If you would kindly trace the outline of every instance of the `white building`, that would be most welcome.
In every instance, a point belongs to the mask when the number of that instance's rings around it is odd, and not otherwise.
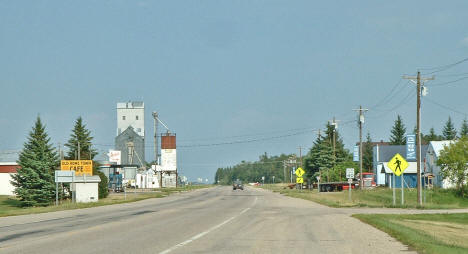
[[[441,168],[437,165],[437,161],[440,155],[440,152],[447,146],[448,146],[455,141],[450,141],[432,141],[429,143],[429,147],[425,155],[425,164],[426,172],[432,173],[434,175],[433,184],[435,186],[440,187],[445,189],[455,187],[453,183],[446,179],[444,180],[441,175]]]
[[[0,151],[0,195],[15,195],[14,193],[15,187],[11,183],[12,175],[17,173],[19,166],[16,161],[18,160],[19,155],[19,151],[14,151],[8,150],[10,151]]]
[[[117,131],[116,136],[120,135],[123,132],[129,127],[132,126],[135,132],[140,136],[144,138],[145,137],[144,120],[144,102],[139,102],[127,102],[117,103]]]
[[[75,202],[80,203],[97,202],[99,197],[98,192],[98,185],[101,180],[99,176],[95,175],[96,176],[75,176],[74,182],[72,188],[75,192]]]

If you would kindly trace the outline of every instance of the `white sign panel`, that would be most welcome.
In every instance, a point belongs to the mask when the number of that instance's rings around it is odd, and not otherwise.
[[[355,178],[354,177],[354,168],[347,168],[346,171],[346,178],[351,179]]]
[[[122,164],[121,163],[121,151],[115,150],[109,150],[109,153],[107,154],[109,158],[109,162],[114,162],[118,165]]]
[[[161,149],[161,165],[164,171],[176,171],[177,167],[177,160],[176,149]]]
[[[56,170],[55,173],[55,182],[58,183],[70,183],[74,182],[75,175],[75,171],[72,170],[68,171]]]

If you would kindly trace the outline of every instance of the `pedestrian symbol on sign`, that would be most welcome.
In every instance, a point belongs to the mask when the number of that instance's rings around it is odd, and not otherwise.
[[[400,176],[408,167],[409,165],[407,161],[399,154],[397,153],[387,164],[390,169],[394,172],[396,176]]]
[[[402,172],[401,167],[401,162],[397,157],[395,162],[396,166],[395,171],[398,171],[401,175],[401,170]]]

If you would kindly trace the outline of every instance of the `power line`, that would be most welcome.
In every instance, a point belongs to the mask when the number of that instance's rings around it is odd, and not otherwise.
[[[426,97],[425,100],[429,101],[429,102],[438,106],[445,109],[453,112],[456,113],[460,114],[466,117],[467,117],[467,113],[464,113],[455,109],[452,108],[439,103],[433,100]]]
[[[266,135],[284,132],[298,131],[307,130],[311,130],[311,131],[315,128],[311,127],[306,127],[302,128],[298,128],[292,129],[282,130],[267,132],[257,133],[240,135],[226,136],[222,137],[202,138],[188,139],[178,140],[178,143],[181,143],[194,141],[209,140],[226,139],[230,138],[247,137],[257,136]]]
[[[374,105],[370,107],[370,108],[374,110],[380,106],[380,105],[385,103],[389,100],[391,99],[391,95],[392,95],[394,91],[397,91],[397,95],[401,90],[396,90],[400,85],[402,83],[403,79],[400,78],[396,84],[394,85],[390,91],[387,96],[385,96],[383,100],[381,100]],[[407,82],[409,82],[408,80]]]
[[[443,86],[458,82],[463,80],[468,79],[468,76],[464,77],[454,80],[441,83],[435,83],[437,84],[430,85],[430,87],[434,87]]]
[[[389,109],[381,111],[380,112],[382,113],[375,116],[368,116],[368,118],[373,118],[373,119],[382,117],[383,116],[387,114],[388,112],[393,111],[402,106],[406,104],[404,102],[408,100],[408,99],[416,94],[417,93],[413,90],[406,95],[400,102],[393,107]]]
[[[202,144],[186,145],[178,145],[178,148],[183,148],[204,147],[217,146],[228,145],[237,144],[248,143],[264,141],[283,138],[288,137],[309,133],[315,130],[306,130],[308,131],[304,131],[288,134],[276,136],[268,137],[253,139],[242,140],[213,143]],[[102,144],[96,143],[93,145],[98,146],[114,146],[114,144]],[[150,148],[155,146],[145,145],[145,148]]]
[[[438,74],[438,77],[450,77],[459,76],[463,76],[468,75],[468,72],[464,72],[466,73],[462,73],[446,74]]]
[[[461,60],[451,64],[441,66],[430,68],[420,68],[420,70],[436,70],[425,74],[433,74],[439,72],[444,71],[453,67],[464,62],[468,61],[468,58],[465,58]]]
[[[178,147],[182,148],[201,147],[215,146],[228,145],[236,144],[247,143],[257,142],[270,140],[288,137],[295,136],[307,133],[310,133],[310,131],[301,131],[303,132],[298,132],[290,134],[283,135],[270,137],[253,139],[247,140],[242,140],[227,142],[223,142],[207,144],[186,145],[178,146]]]

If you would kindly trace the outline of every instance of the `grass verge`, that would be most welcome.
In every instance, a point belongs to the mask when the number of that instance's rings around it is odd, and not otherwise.
[[[65,201],[58,206],[52,205],[45,207],[30,207],[24,208],[20,207],[20,201],[14,197],[8,196],[0,196],[0,217],[20,215],[51,212],[74,209],[87,208],[108,205],[132,202],[138,201],[151,198],[160,198],[165,197],[171,194],[209,187],[213,185],[195,185],[193,186],[188,186],[176,188],[170,188],[148,192],[138,192],[134,193],[130,191],[125,196],[124,193],[111,193],[107,198],[101,199],[97,202],[87,203],[72,203],[69,201]]]
[[[468,199],[457,196],[454,191],[438,189],[424,191],[423,200],[425,200],[423,207],[420,207],[417,202],[417,193],[415,189],[405,189],[404,194],[405,204],[401,205],[401,189],[396,189],[396,205],[393,205],[393,197],[392,190],[388,188],[376,188],[368,190],[352,190],[352,198],[350,202],[347,191],[337,192],[324,192],[320,193],[315,190],[304,190],[288,189],[284,184],[275,184],[273,185],[265,185],[261,187],[276,192],[292,197],[309,200],[332,207],[378,207],[401,208],[441,209],[445,209],[468,208]]]
[[[357,214],[352,216],[379,229],[387,233],[393,237],[422,253],[468,253],[468,225],[468,213],[462,213],[458,214],[425,214],[403,215],[373,214]]]

